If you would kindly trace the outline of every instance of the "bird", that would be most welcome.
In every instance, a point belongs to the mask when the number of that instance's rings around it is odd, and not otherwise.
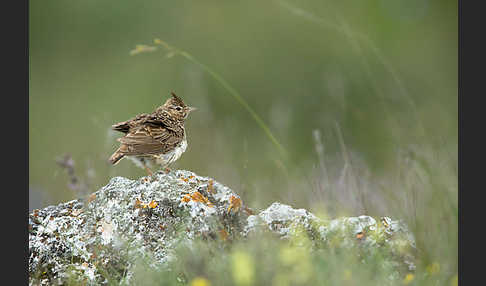
[[[150,176],[154,175],[151,169],[154,165],[160,165],[165,168],[166,172],[170,172],[169,165],[177,160],[187,150],[187,138],[184,124],[189,114],[198,108],[188,106],[172,91],[171,96],[166,100],[164,104],[158,107],[151,113],[142,113],[126,121],[120,122],[111,126],[113,130],[121,132],[125,134],[123,137],[116,139],[121,143],[118,149],[110,156],[109,161],[112,165],[116,165],[121,160],[125,157],[132,160],[137,165],[145,169]]]

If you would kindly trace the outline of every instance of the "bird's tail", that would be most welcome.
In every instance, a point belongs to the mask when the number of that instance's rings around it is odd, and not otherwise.
[[[109,159],[109,162],[114,165],[118,163],[125,155],[119,151],[121,150],[119,149],[113,153]]]

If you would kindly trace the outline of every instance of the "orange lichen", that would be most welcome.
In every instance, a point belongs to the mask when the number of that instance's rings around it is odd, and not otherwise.
[[[233,208],[235,211],[239,211],[240,208],[242,203],[241,199],[237,197],[233,196],[231,196],[229,200],[230,202],[230,204],[228,208],[227,212],[230,212]]]
[[[147,207],[152,208],[152,209],[157,207],[158,203],[156,201],[152,200],[147,206]]]
[[[211,202],[204,196],[200,193],[196,191],[191,196],[192,200],[203,203],[207,204],[207,205],[212,207],[213,206]]]
[[[222,228],[219,232],[220,238],[224,241],[226,241],[227,240],[229,235],[227,231],[223,229]]]
[[[191,200],[197,202],[203,203],[211,207],[213,207],[213,204],[203,195],[199,192],[197,191],[191,194],[187,194],[181,199],[182,201],[187,203],[188,202]]]
[[[152,209],[157,207],[158,205],[158,203],[154,200],[153,200],[149,203],[144,203],[142,202],[137,198],[135,202],[135,208],[152,208]]]
[[[214,182],[211,178],[208,182],[208,192],[211,193],[215,193],[215,191],[213,187],[213,184]]]
[[[137,208],[142,208],[143,203],[137,198],[135,202],[135,203],[134,207]]]
[[[89,203],[95,199],[96,198],[96,194],[94,193],[93,193],[88,197],[87,202]]]
[[[191,196],[188,194],[186,194],[181,200],[181,201],[186,203],[190,201],[191,200]]]

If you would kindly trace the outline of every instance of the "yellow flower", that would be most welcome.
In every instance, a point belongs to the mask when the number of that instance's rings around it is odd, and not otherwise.
[[[438,273],[440,270],[440,264],[436,262],[435,262],[430,265],[429,264],[426,268],[426,271],[431,275]]]
[[[410,284],[414,279],[414,274],[409,273],[409,274],[406,275],[403,281],[403,284],[406,285]]]
[[[343,273],[343,279],[347,281],[348,280],[350,280],[352,276],[352,272],[348,269],[345,269]]]
[[[300,283],[304,283],[312,276],[313,272],[312,264],[311,263],[308,252],[304,248],[300,247],[284,246],[286,247],[281,248],[279,255],[280,261],[286,266],[290,267],[288,274],[291,274],[291,277],[296,281]]]
[[[161,40],[157,38],[155,38],[154,41],[155,44],[161,44]]]
[[[301,259],[300,254],[303,252],[294,247],[286,246],[288,247],[283,247],[280,252],[279,258],[284,265],[292,265],[297,262]]]
[[[190,286],[211,286],[210,281],[203,277],[196,277],[191,281]]]
[[[242,251],[238,250],[232,253],[232,271],[234,282],[235,280],[236,285],[252,285],[254,278],[254,264],[253,259],[250,255]]]
[[[458,276],[457,274],[452,278],[451,282],[451,286],[458,286]]]

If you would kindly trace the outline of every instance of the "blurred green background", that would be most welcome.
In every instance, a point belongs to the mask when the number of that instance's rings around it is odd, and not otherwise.
[[[457,1],[431,0],[255,1],[187,1],[30,0],[29,35],[30,73],[29,90],[29,210],[85,196],[107,184],[111,177],[122,176],[137,179],[147,174],[127,159],[112,167],[106,161],[117,146],[119,134],[110,130],[111,125],[144,112],[151,112],[168,98],[170,91],[176,92],[189,105],[199,107],[186,122],[189,146],[187,151],[172,167],[211,177],[235,190],[247,205],[257,210],[265,208],[275,201],[311,210],[321,217],[366,214],[379,217],[385,215],[405,220],[415,234],[419,251],[417,268],[426,269],[432,265],[440,265],[440,279],[429,285],[449,285],[449,281],[457,281],[457,207],[458,87],[457,76],[458,60]],[[160,46],[153,52],[129,55],[136,45],[154,45],[156,37],[187,52],[226,81],[256,112],[286,151],[284,156],[249,113],[222,84],[196,63],[178,55],[168,58],[167,51]],[[72,187],[68,172],[55,162],[66,154],[71,154],[78,182]]]
[[[98,1],[49,0],[30,2],[29,170],[30,210],[77,198],[81,194],[68,186],[68,174],[54,162],[60,156],[71,154],[77,176],[94,191],[107,183],[112,176],[124,176],[136,179],[146,174],[126,159],[112,167],[106,161],[116,148],[119,135],[109,130],[111,125],[143,112],[150,112],[165,101],[173,90],[189,105],[199,107],[186,122],[189,145],[187,152],[171,167],[190,170],[202,175],[210,176],[236,190],[251,207],[266,208],[273,200],[311,209],[325,208],[332,216],[345,211],[351,214],[385,214],[387,201],[380,202],[378,188],[397,193],[395,177],[405,159],[419,154],[432,159],[431,169],[440,168],[443,160],[457,164],[457,1],[380,0],[310,1]],[[164,49],[132,56],[128,53],[139,44],[153,45],[156,37],[187,52],[224,78],[258,114],[287,152],[287,157],[282,156],[253,118],[230,94],[225,88],[199,66],[180,56],[168,58]]]

